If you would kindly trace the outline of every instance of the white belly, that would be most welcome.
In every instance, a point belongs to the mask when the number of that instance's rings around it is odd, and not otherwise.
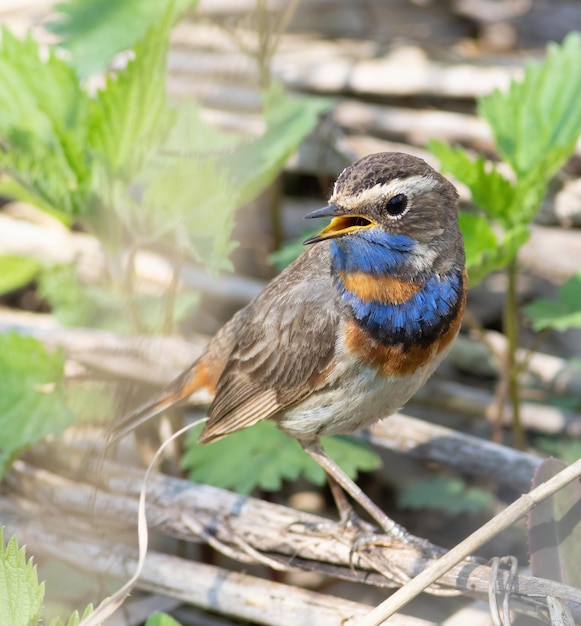
[[[289,434],[299,439],[308,440],[316,436],[340,434],[348,434],[360,428],[369,426],[377,421],[398,411],[429,378],[446,354],[442,354],[410,376],[400,377],[387,377],[379,376],[376,369],[361,365],[353,360],[343,357],[341,367],[336,369],[329,386],[314,393],[298,404],[285,410],[277,419],[280,428]]]

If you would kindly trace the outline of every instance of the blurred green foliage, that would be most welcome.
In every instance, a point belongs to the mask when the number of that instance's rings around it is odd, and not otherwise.
[[[469,514],[476,513],[491,505],[494,500],[493,494],[480,488],[468,488],[462,479],[443,476],[437,476],[432,478],[418,481],[398,492],[397,502],[400,507],[406,509],[418,510],[427,508],[440,511],[450,515]]]
[[[182,459],[182,466],[188,470],[190,478],[195,481],[233,490],[247,494],[257,487],[267,491],[280,490],[283,480],[295,480],[301,475],[315,484],[324,484],[325,476],[321,467],[305,454],[298,442],[278,429],[274,422],[264,421],[210,444],[204,445],[196,443],[203,425],[193,429],[188,436],[187,451]],[[380,467],[380,459],[365,442],[349,437],[324,437],[322,442],[326,452],[354,479],[359,471],[370,471]]]

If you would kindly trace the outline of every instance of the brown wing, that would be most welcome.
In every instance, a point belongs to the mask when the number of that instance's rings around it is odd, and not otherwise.
[[[208,422],[200,438],[203,443],[213,440],[268,418],[283,409],[296,403],[324,384],[324,374],[334,355],[341,308],[341,303],[332,282],[328,247],[323,243],[309,249],[280,275],[240,314],[236,328],[236,339],[228,361],[217,383],[215,399],[210,408]]]

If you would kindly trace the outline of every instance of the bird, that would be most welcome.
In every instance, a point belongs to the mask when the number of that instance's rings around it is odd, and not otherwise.
[[[280,429],[295,438],[325,472],[342,521],[346,523],[355,515],[345,491],[388,533],[405,543],[411,535],[383,512],[324,452],[319,441],[322,436],[352,433],[398,411],[429,378],[449,350],[458,333],[466,302],[467,282],[464,245],[458,222],[458,193],[453,185],[421,158],[397,151],[366,155],[342,171],[336,181],[327,205],[304,216],[309,219],[331,218],[328,224],[304,242],[307,249],[216,333],[198,359],[163,390],[112,426],[107,437],[114,442],[147,420],[203,389],[213,397],[199,442],[210,443],[267,419],[274,420]]]

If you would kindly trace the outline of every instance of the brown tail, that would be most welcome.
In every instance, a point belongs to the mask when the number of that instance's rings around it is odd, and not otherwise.
[[[112,424],[106,433],[107,446],[117,442],[134,429],[148,420],[187,398],[193,393],[209,385],[206,367],[201,361],[197,361],[159,393],[142,405],[134,409]]]

